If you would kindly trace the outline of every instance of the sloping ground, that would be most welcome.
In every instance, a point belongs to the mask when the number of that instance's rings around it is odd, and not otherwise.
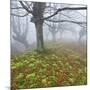
[[[43,53],[37,53],[36,51],[25,53],[21,55],[17,55],[12,57],[11,62],[11,82],[12,90],[16,90],[16,88],[20,89],[21,88],[33,88],[48,87],[63,86],[78,85],[82,85],[87,84],[87,72],[86,67],[87,69],[86,56],[85,51],[82,51],[83,55],[84,53],[85,55],[83,58],[82,56],[80,52],[79,52],[81,48],[74,44],[69,45],[57,43],[56,45],[52,44],[54,45],[49,46],[47,50]],[[76,51],[76,47],[78,48]]]

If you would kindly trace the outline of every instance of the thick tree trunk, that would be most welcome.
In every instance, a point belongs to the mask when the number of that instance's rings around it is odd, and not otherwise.
[[[46,3],[36,2],[33,4],[33,16],[32,21],[34,22],[36,30],[37,44],[37,51],[41,52],[44,51],[44,47],[43,34],[43,22],[45,21],[42,20],[43,18],[44,11],[46,7]]]
[[[44,47],[43,34],[43,22],[39,23],[37,23],[39,22],[35,23],[36,30],[37,42],[37,51],[41,52],[44,51]]]

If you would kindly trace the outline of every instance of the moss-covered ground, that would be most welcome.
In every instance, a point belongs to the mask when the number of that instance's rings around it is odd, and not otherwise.
[[[32,88],[49,87],[64,86],[79,85],[83,85],[87,84],[87,70],[86,53],[86,47],[84,47],[81,45],[74,43],[55,43],[57,44],[49,43],[51,44],[47,44],[44,46],[49,48],[46,48],[45,52],[41,53],[39,53],[34,50],[26,52],[22,54],[16,55],[11,57],[11,84],[12,90],[16,90],[17,87],[17,89],[26,88]]]

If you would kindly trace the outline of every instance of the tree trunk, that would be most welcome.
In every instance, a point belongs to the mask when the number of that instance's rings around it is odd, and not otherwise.
[[[44,51],[44,47],[43,34],[43,22],[39,23],[37,23],[39,22],[35,23],[36,30],[37,42],[37,51],[41,52]]]
[[[39,2],[35,2],[33,5],[33,16],[32,21],[34,22],[36,30],[37,44],[37,51],[41,52],[44,51],[44,47],[43,34],[43,22],[45,21],[41,20],[43,17],[44,11],[46,7],[46,3],[42,2],[44,3]]]
[[[54,33],[52,33],[53,42],[57,41],[56,40],[56,34]]]

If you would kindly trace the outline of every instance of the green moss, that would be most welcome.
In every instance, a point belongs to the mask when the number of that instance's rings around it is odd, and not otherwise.
[[[26,77],[26,79],[35,80],[35,73],[30,73],[32,74],[28,74]]]

